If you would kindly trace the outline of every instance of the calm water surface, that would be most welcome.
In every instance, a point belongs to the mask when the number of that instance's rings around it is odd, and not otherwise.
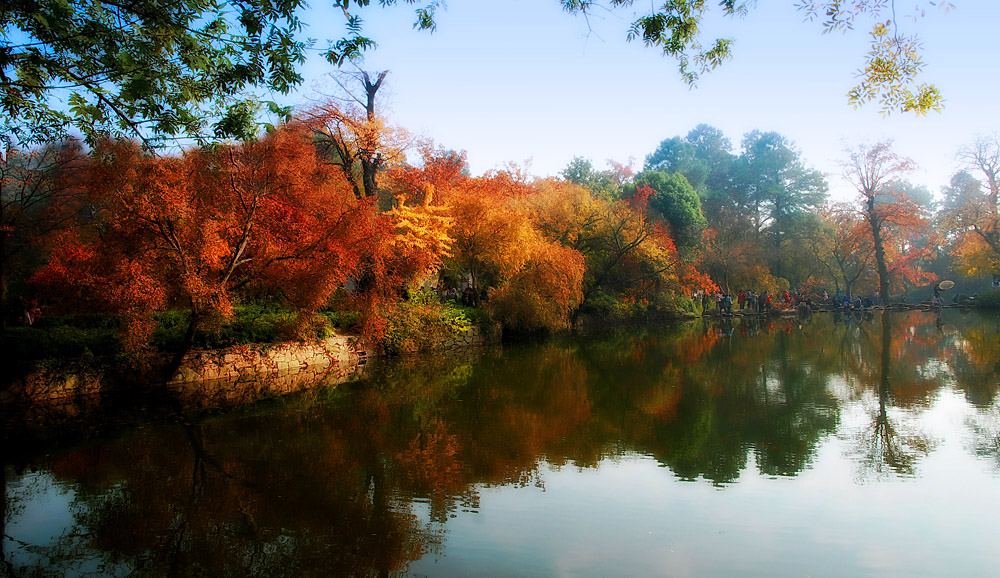
[[[75,430],[41,441],[36,433],[8,432],[4,455],[2,574],[21,576],[845,576],[994,576],[1000,574],[1000,401],[1000,318],[949,310],[939,316],[920,312],[845,318],[817,315],[810,319],[640,328],[491,349],[431,361],[391,360],[370,368],[364,381],[263,402],[228,412],[192,415],[167,404],[106,409],[113,426]]]

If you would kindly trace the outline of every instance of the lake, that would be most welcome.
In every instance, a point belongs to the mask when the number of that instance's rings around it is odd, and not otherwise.
[[[236,409],[190,415],[168,400],[113,401],[83,422],[46,426],[46,434],[5,431],[2,568],[11,576],[810,576],[986,576],[1000,573],[1000,402],[1000,317],[951,309],[938,314],[918,311],[768,320],[699,321],[672,326],[628,327],[475,350],[459,356],[377,360],[358,382],[253,403]]]

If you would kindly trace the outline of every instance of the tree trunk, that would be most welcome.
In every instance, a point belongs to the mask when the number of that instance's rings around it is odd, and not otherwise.
[[[480,292],[478,276],[475,267],[470,272],[471,279],[472,297],[472,305],[478,308],[480,304],[479,297],[479,290]]]
[[[880,231],[875,237],[875,253],[877,265],[877,269],[879,278],[879,285],[881,298],[884,304],[888,304],[890,295],[889,288],[889,276],[885,258],[885,253],[881,238]]]
[[[362,184],[364,191],[364,197],[369,198],[379,194],[376,178],[380,163],[378,157],[373,158],[369,158],[365,156],[361,156]]]
[[[7,283],[5,267],[6,257],[6,240],[8,233],[5,231],[0,231],[0,332],[6,331],[8,310],[7,303]]]
[[[885,251],[881,231],[881,224],[878,219],[875,209],[875,198],[873,194],[866,202],[868,213],[868,220],[872,234],[878,277],[879,275],[879,286],[880,294],[883,304],[889,304],[889,276],[885,256]]]
[[[180,347],[175,353],[168,365],[164,368],[162,377],[166,381],[170,380],[181,366],[186,355],[192,347],[195,335],[202,319],[202,315],[192,308],[190,320]]]
[[[381,164],[380,156],[378,151],[362,151],[359,155],[361,162],[363,189],[366,197],[378,196],[376,176]],[[388,71],[381,71],[373,83],[367,72],[362,72],[364,87],[366,95],[366,118],[370,122],[376,119],[376,95]]]

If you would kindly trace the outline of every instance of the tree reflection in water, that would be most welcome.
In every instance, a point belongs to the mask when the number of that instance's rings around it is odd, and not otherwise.
[[[920,432],[914,424],[917,420],[914,416],[905,414],[898,417],[899,421],[909,426],[910,433],[901,433],[900,429],[889,416],[892,392],[892,381],[899,378],[901,383],[913,383],[919,381],[919,375],[910,375],[900,374],[907,368],[919,367],[905,362],[916,360],[904,358],[895,363],[892,347],[893,319],[894,315],[887,311],[881,318],[878,369],[878,380],[871,385],[877,395],[877,410],[873,412],[870,430],[862,436],[862,444],[868,449],[862,464],[868,471],[880,474],[888,470],[901,475],[912,475],[918,459],[928,454],[932,444],[928,437]],[[874,371],[865,375],[874,377]],[[897,371],[892,371],[895,364]],[[928,387],[927,392],[933,391]]]
[[[651,456],[681,480],[703,480],[720,487],[736,483],[750,466],[766,477],[794,477],[812,465],[820,446],[834,435],[856,451],[860,479],[916,475],[922,458],[934,450],[936,441],[922,430],[921,418],[944,387],[960,392],[972,407],[973,451],[997,461],[999,341],[996,320],[955,314],[937,324],[923,312],[835,318],[819,314],[807,319],[744,319],[717,325],[697,323],[668,328],[632,328],[591,336],[564,336],[537,343],[485,350],[461,357],[386,360],[364,382],[264,401],[230,413],[187,415],[183,413],[79,441],[5,457],[3,564],[6,574],[20,576],[78,574],[152,576],[388,576],[405,572],[413,560],[441,553],[452,517],[479,511],[482,489],[501,485],[545,486],[541,471],[549,467],[600,468],[607,460],[635,454]],[[33,475],[47,476],[71,501],[72,524],[47,545],[16,542],[26,503],[45,498],[23,485]]]

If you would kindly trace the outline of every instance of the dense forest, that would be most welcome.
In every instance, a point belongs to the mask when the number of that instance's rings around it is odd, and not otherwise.
[[[90,147],[71,139],[35,148],[11,149],[2,161],[2,274],[4,324],[29,324],[59,315],[102,314],[115,320],[114,332],[126,351],[143,351],[163,326],[174,325],[178,334],[163,348],[188,351],[204,333],[218,332],[242,306],[281,312],[280,333],[285,337],[321,334],[332,326],[353,327],[376,341],[419,347],[417,335],[452,330],[490,317],[512,332],[553,331],[567,326],[582,312],[626,317],[658,312],[701,312],[702,295],[750,290],[774,294],[874,296],[875,300],[930,299],[932,284],[945,277],[981,281],[996,271],[1000,246],[999,203],[1000,142],[982,137],[960,153],[970,170],[957,173],[936,201],[931,191],[906,179],[914,164],[894,153],[891,142],[859,145],[845,152],[843,174],[858,190],[854,203],[828,203],[825,176],[805,165],[795,145],[779,133],[754,130],[744,135],[737,148],[719,129],[699,124],[686,135],[664,139],[638,170],[612,161],[604,171],[578,156],[557,176],[534,179],[515,166],[470,176],[464,154],[415,137],[386,120],[369,100],[334,100],[298,112],[256,139],[190,148],[175,154],[156,153],[134,141],[107,138]],[[351,76],[372,98],[382,80],[360,73]]]

